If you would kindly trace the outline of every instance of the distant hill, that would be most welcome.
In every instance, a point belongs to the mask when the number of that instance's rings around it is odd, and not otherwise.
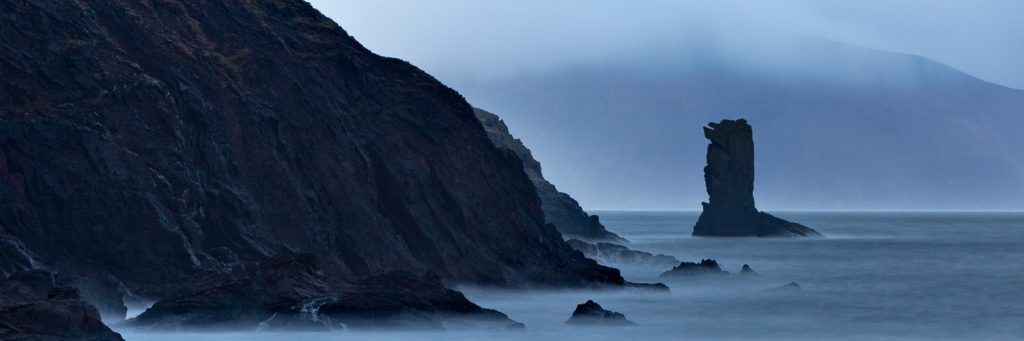
[[[528,142],[539,160],[544,163],[547,178],[578,199],[585,208],[671,208],[698,209],[705,198],[701,169],[704,163],[703,124],[725,118],[747,118],[755,127],[757,175],[755,197],[763,208],[838,209],[1024,209],[1024,132],[1024,92],[989,83],[927,58],[814,40],[793,40],[782,46],[723,50],[690,45],[658,54],[638,54],[603,63],[591,63],[549,71],[488,80],[445,79],[475,104],[499,112],[519,137]]]

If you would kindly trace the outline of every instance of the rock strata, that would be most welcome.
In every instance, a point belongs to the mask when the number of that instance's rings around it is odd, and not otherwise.
[[[673,256],[661,254],[652,254],[647,252],[629,249],[628,247],[608,242],[603,242],[591,243],[575,239],[570,239],[566,241],[572,248],[581,252],[589,258],[597,260],[600,263],[610,265],[637,265],[660,266],[673,266],[681,262]]]
[[[543,177],[541,166],[521,140],[513,136],[504,122],[496,115],[480,108],[473,108],[476,116],[482,124],[490,140],[499,148],[510,150],[518,156],[528,177],[534,185],[541,200],[542,206],[546,221],[555,226],[565,237],[594,241],[626,242],[625,239],[609,231],[602,225],[598,216],[589,214],[582,209],[578,202],[569,195],[560,191],[551,183]]]
[[[702,203],[703,211],[693,229],[693,236],[756,236],[760,237],[779,236],[820,236],[818,232],[808,227],[781,219],[756,209],[753,196],[754,182],[754,147],[751,127],[744,118],[737,120],[723,120],[718,123],[710,123],[704,129],[704,136],[711,141],[707,148],[707,164],[704,170],[705,183],[709,198],[708,202]]]
[[[627,319],[624,314],[604,309],[602,306],[592,300],[586,302],[578,305],[569,320],[566,321],[566,324],[577,325],[589,325],[612,326],[634,325],[635,323]]]
[[[702,259],[699,263],[691,262],[683,262],[669,270],[661,274],[661,277],[699,276],[710,275],[727,275],[730,273],[724,270],[723,270],[717,261],[713,259]]]
[[[96,308],[82,300],[78,290],[70,286],[66,281],[45,270],[29,270],[14,273],[0,280],[0,340],[37,340],[41,341],[64,340],[123,341],[120,335],[104,325]]]

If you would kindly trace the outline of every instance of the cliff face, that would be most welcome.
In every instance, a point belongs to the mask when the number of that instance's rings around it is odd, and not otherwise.
[[[552,184],[543,177],[540,163],[533,157],[531,151],[518,139],[512,136],[504,122],[496,115],[479,108],[474,108],[475,115],[483,125],[488,137],[497,147],[509,150],[515,153],[521,161],[527,175],[535,187],[541,200],[543,213],[547,222],[555,226],[560,232],[569,237],[595,241],[624,241],[626,240],[607,230],[600,222],[598,216],[586,213],[574,198],[565,193],[561,192]]]
[[[617,270],[601,266],[569,248],[555,229],[546,225],[537,194],[515,154],[494,148],[464,98],[405,61],[374,55],[305,2],[296,0],[128,1],[0,0],[0,161],[0,243],[19,247],[0,251],[4,272],[45,265],[77,279],[87,295],[114,291],[156,298],[174,296],[182,279],[264,260],[282,251],[318,254],[330,275],[349,281],[394,270],[437,273],[444,281],[512,286],[623,283]]]
[[[704,127],[704,136],[711,141],[707,149],[707,165],[704,169],[704,176],[709,199],[708,203],[702,203],[703,211],[692,231],[694,236],[801,236],[820,235],[815,231],[805,226],[783,220],[759,211],[755,208],[753,196],[754,174],[754,149],[751,126],[743,119],[737,120],[723,120],[719,123],[709,123],[709,127]]]

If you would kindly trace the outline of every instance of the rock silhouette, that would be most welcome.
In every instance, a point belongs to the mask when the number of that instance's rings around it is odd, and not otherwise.
[[[818,232],[808,227],[781,219],[757,210],[754,203],[753,193],[754,185],[754,147],[751,127],[744,118],[737,120],[723,120],[718,123],[711,123],[703,129],[705,137],[710,140],[707,150],[707,164],[703,171],[709,202],[702,203],[703,211],[693,229],[693,236],[820,236]]]
[[[598,216],[589,214],[582,209],[578,202],[569,195],[560,191],[551,183],[544,178],[540,164],[521,140],[512,136],[504,122],[496,115],[480,108],[474,108],[475,114],[482,124],[489,138],[497,147],[510,150],[516,154],[522,162],[525,172],[535,187],[540,197],[545,218],[548,223],[552,224],[567,238],[577,238],[592,241],[604,241],[621,242],[626,240],[608,230],[601,224]]]
[[[626,319],[625,314],[607,310],[591,299],[586,302],[578,305],[569,320],[566,321],[566,324],[577,325],[602,325],[606,326],[623,325],[634,325],[635,323]]]
[[[724,270],[723,270],[717,261],[713,259],[703,259],[700,263],[690,262],[683,262],[669,270],[661,274],[661,277],[694,276],[713,275],[727,275],[730,273]]]

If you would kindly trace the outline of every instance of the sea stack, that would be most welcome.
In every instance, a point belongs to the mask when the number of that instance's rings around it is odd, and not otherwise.
[[[706,138],[710,140],[707,150],[707,164],[704,170],[704,175],[709,201],[702,203],[703,211],[692,231],[695,236],[821,236],[818,232],[808,227],[781,219],[757,210],[754,204],[753,194],[754,176],[754,148],[752,136],[752,129],[745,119],[723,120],[718,123],[710,123],[703,129]]]

